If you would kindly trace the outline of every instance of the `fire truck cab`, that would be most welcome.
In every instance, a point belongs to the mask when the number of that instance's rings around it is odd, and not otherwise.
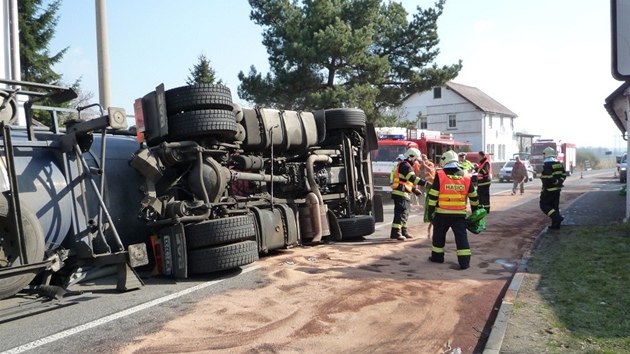
[[[374,186],[375,193],[387,193],[391,192],[390,181],[390,174],[397,162],[398,155],[405,153],[410,148],[417,148],[430,160],[439,167],[439,161],[443,153],[449,150],[455,150],[456,152],[467,150],[468,144],[456,142],[451,135],[445,135],[438,131],[425,130],[419,129],[410,129],[398,127],[386,127],[382,128],[376,128],[379,148],[371,152]]]
[[[572,143],[557,142],[553,139],[539,139],[532,143],[530,162],[536,173],[538,175],[542,174],[543,163],[544,161],[543,150],[548,147],[553,148],[556,152],[556,159],[564,164],[566,170],[568,175],[572,175],[576,162],[576,146]]]

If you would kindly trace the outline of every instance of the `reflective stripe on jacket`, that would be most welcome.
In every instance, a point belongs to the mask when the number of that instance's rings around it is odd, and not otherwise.
[[[490,176],[492,172],[491,165],[486,157],[480,162],[478,169],[478,181],[477,185],[480,186],[489,185],[491,184],[491,180]]]
[[[441,182],[439,187],[439,191],[437,203],[436,213],[445,214],[466,214],[466,205],[468,192],[470,188],[471,180],[469,176],[464,176],[448,175],[442,170],[438,170],[439,178]]]
[[[408,160],[406,160],[399,163],[394,173],[392,186],[392,195],[400,196],[406,199],[410,199],[410,194],[412,191],[414,184],[425,185],[427,181],[415,175],[412,167]]]
[[[401,166],[406,164],[411,172],[409,173],[413,174],[413,170],[408,162],[409,161],[401,161],[397,166],[395,170],[393,178],[393,182],[391,186],[392,190],[392,194],[401,196],[409,199],[409,194],[412,190],[413,184],[412,182],[407,180],[406,176],[401,176],[400,172]]]
[[[567,175],[566,171],[563,164],[561,162],[551,158],[547,158],[549,159],[545,159],[543,166],[543,170],[540,177],[542,182],[542,189],[551,192],[561,190],[562,187]]]

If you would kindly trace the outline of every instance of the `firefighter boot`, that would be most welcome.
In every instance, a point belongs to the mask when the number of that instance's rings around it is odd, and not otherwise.
[[[551,226],[549,226],[550,229],[559,230],[561,226],[561,222],[565,219],[558,213],[555,213],[552,219],[552,223]]]
[[[405,241],[406,239],[404,235],[403,237],[401,230],[399,229],[393,228],[391,229],[390,238],[392,239],[396,239],[400,241]]]
[[[462,255],[464,256],[458,256],[458,262],[461,270],[464,270],[470,268],[470,260],[471,256],[467,255]]]
[[[413,236],[409,234],[407,228],[403,227],[401,230],[402,235],[407,239],[412,239],[413,237]]]
[[[432,251],[431,256],[427,259],[429,259],[429,261],[437,263],[444,263],[444,254],[435,252]]]

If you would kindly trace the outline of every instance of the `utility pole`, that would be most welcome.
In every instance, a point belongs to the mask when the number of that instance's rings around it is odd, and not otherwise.
[[[98,67],[99,91],[99,104],[105,109],[109,108],[111,103],[110,86],[109,53],[108,45],[106,0],[95,0],[95,6],[97,33],[97,45]]]

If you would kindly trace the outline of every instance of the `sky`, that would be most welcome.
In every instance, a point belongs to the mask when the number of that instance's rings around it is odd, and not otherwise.
[[[453,82],[478,88],[518,115],[515,124],[517,131],[577,144],[581,147],[605,147],[625,150],[627,143],[603,106],[605,99],[623,83],[612,78],[611,70],[610,1],[594,0],[447,0],[438,24],[440,54],[435,61],[440,66],[463,62],[463,68]],[[124,108],[128,114],[133,114],[133,102],[164,83],[166,90],[184,85],[199,56],[204,53],[217,75],[231,90],[234,101],[246,105],[237,95],[238,72],[248,73],[251,65],[264,74],[269,73],[268,56],[265,47],[261,44],[263,28],[249,20],[250,8],[248,0],[189,0],[183,1],[161,0],[108,0],[107,5],[108,40],[111,93],[111,106]],[[80,78],[82,90],[94,93],[94,102],[98,102],[98,67],[96,33],[95,1],[79,0],[63,0],[55,36],[49,47],[51,54],[68,47],[64,59],[54,67],[68,85]],[[435,6],[433,0],[402,0],[407,12],[414,13],[417,6],[424,8]]]

